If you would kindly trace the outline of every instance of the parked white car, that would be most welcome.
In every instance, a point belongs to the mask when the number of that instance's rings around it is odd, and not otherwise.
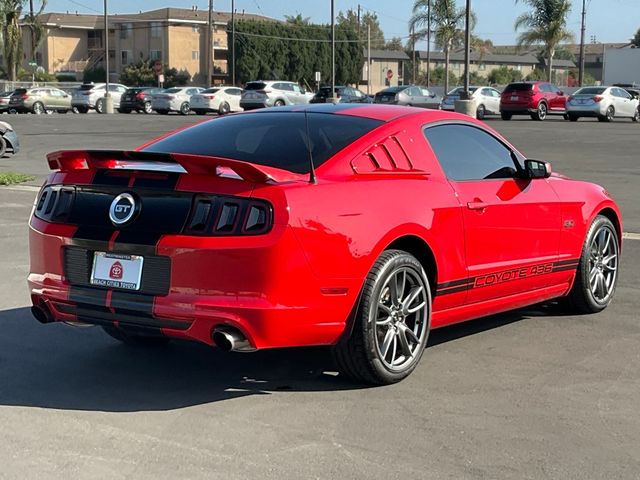
[[[492,87],[474,86],[470,86],[471,99],[475,102],[476,118],[483,119],[485,115],[490,114],[500,115],[500,101],[501,95],[499,91]],[[444,98],[440,108],[443,110],[455,111],[455,101],[459,99],[465,87],[457,87],[449,92]]]
[[[240,106],[245,110],[249,110],[266,107],[303,104],[308,104],[314,95],[312,92],[307,92],[296,83],[288,81],[252,81],[247,83],[241,97]]]
[[[103,113],[105,104],[105,93],[106,83],[88,83],[82,85],[72,93],[71,108],[80,113],[86,113],[93,108],[99,113]],[[128,88],[121,84],[109,83],[109,93],[112,99],[114,108],[119,108],[121,96],[125,93]]]
[[[230,86],[228,87],[216,87],[210,88],[192,96],[190,104],[192,109],[196,114],[203,115],[209,112],[216,112],[220,115],[235,111],[242,111],[240,104],[242,89]]]
[[[608,122],[618,117],[631,118],[635,123],[640,120],[639,100],[635,98],[624,89],[619,87],[610,87],[603,86],[599,87],[583,87],[570,96],[567,102],[567,113],[569,120],[576,121],[581,117],[597,117],[599,121]]]
[[[201,87],[173,87],[156,94],[152,98],[152,109],[160,114],[167,114],[172,111],[177,112],[183,115],[187,115],[190,111],[190,105],[191,97],[202,92],[205,89]]]

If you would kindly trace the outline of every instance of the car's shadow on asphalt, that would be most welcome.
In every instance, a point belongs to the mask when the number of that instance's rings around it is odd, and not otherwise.
[[[306,348],[259,351],[251,354],[228,354],[207,346],[188,342],[174,342],[160,348],[136,348],[123,345],[107,336],[98,328],[73,328],[61,324],[41,325],[34,320],[28,308],[0,311],[0,406],[18,406],[78,410],[121,412],[167,410],[254,395],[262,395],[280,391],[306,392],[352,390],[365,388],[346,379],[336,373],[328,348]],[[433,331],[428,345],[434,346],[533,317],[547,315],[547,307],[541,306],[494,316]]]

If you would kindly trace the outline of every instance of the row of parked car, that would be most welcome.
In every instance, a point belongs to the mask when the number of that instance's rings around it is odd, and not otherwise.
[[[333,101],[330,87],[321,87],[316,93],[308,92],[294,82],[282,81],[251,81],[243,89],[233,86],[206,88],[189,86],[164,89],[153,87],[139,87],[129,88],[120,84],[109,84],[108,88],[115,108],[121,113],[137,112],[167,114],[171,112],[204,114],[214,112],[222,115],[229,112],[279,106]],[[568,120],[576,121],[581,117],[595,117],[602,121],[610,121],[617,117],[625,117],[637,122],[640,118],[639,100],[640,90],[628,87],[610,86],[584,87],[570,96],[549,82],[512,82],[502,92],[490,86],[473,86],[469,88],[477,118],[481,119],[488,115],[500,115],[503,120],[509,120],[515,115],[529,115],[532,119],[542,121],[549,115],[561,115]],[[90,109],[102,113],[105,108],[105,84],[83,84],[70,94],[54,87],[37,87],[0,93],[0,111],[30,112],[40,114],[50,111],[87,113]],[[413,85],[386,88],[372,97],[351,86],[336,86],[334,95],[339,103],[373,103],[403,105],[435,109],[455,110],[455,102],[463,93],[463,87],[456,87],[441,98],[429,88]]]

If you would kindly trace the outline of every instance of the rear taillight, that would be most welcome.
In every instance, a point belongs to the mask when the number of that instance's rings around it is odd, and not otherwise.
[[[75,187],[51,186],[47,186],[41,190],[40,194],[37,201],[35,211],[35,216],[45,221],[62,223],[68,220],[72,208],[75,195]]]
[[[24,94],[21,96],[22,100],[27,100],[29,99],[29,95],[25,94]]]
[[[575,97],[573,96],[569,96],[567,100],[568,102],[572,102],[573,101]]]
[[[259,200],[231,197],[199,195],[195,198],[185,229],[183,233],[189,235],[221,236],[228,235],[254,235],[265,234],[271,230],[273,221],[272,207],[268,202]]]
[[[597,103],[601,101],[605,97],[598,95],[592,97],[593,101]]]
[[[272,93],[272,91],[270,90],[264,89],[262,90],[258,90],[257,93],[266,94]]]
[[[81,93],[83,94],[81,95],[88,96],[89,96],[93,93],[90,91],[85,91]]]
[[[175,96],[171,95],[169,95],[165,97],[166,99],[171,100],[175,99]]]
[[[209,99],[214,99],[215,97],[215,95],[202,95],[206,98]]]

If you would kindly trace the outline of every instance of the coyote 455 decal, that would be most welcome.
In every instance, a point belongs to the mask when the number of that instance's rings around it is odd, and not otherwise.
[[[493,285],[537,275],[541,275],[553,272],[554,267],[554,263],[545,263],[523,268],[507,270],[476,277],[474,283],[474,287],[480,287]]]

